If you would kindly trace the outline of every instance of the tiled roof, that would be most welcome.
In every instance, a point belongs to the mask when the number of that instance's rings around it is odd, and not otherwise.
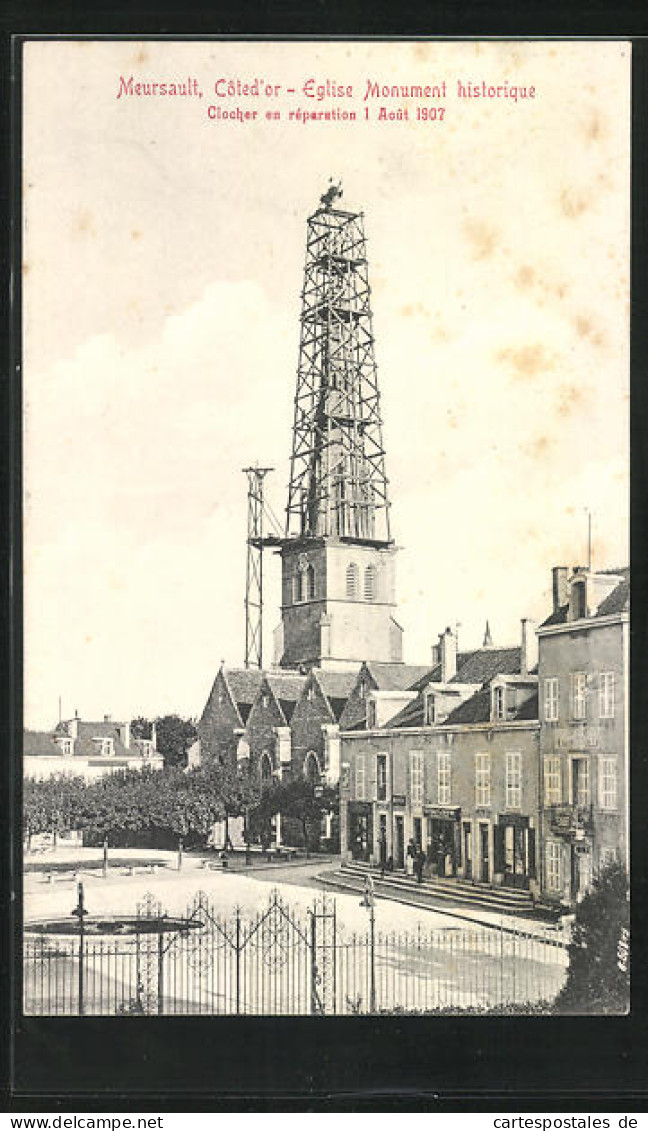
[[[307,677],[303,675],[290,672],[279,672],[274,670],[266,673],[268,682],[278,700],[284,700],[293,704],[299,699]]]
[[[471,683],[480,684],[500,673],[507,674],[514,674],[520,671],[520,651],[519,647],[489,647],[457,653],[457,673],[450,682],[455,683]],[[425,670],[423,674],[410,686],[411,690],[423,690],[430,682],[441,682],[443,666],[439,663]]]
[[[629,580],[623,580],[603,601],[599,606],[595,615],[597,617],[601,617],[618,613],[625,610],[629,607],[629,599],[630,593]]]
[[[515,674],[520,672],[520,646],[506,647],[484,648],[477,650],[468,656],[457,666],[457,675],[449,682],[454,683],[470,683],[477,684],[486,682],[499,674]]]
[[[416,699],[408,703],[391,719],[385,724],[387,728],[410,727],[415,727],[422,726],[424,722],[424,703],[423,698],[420,694]]]
[[[267,677],[268,682],[278,700],[294,704],[299,697],[305,681],[306,676],[291,672],[272,671],[264,672],[259,669],[245,669],[233,668],[224,670],[224,674],[235,702],[241,708],[248,707],[248,712],[257,695],[264,677]]]
[[[403,690],[414,689],[414,685],[429,672],[429,666],[415,665],[400,663],[367,662],[367,666],[377,685],[377,690]]]
[[[538,720],[539,716],[539,696],[536,688],[526,701],[520,707],[516,715],[516,719],[521,721],[525,720]]]
[[[251,706],[258,692],[264,674],[258,669],[224,669],[224,674],[232,695],[237,705],[244,704]]]
[[[490,721],[491,697],[490,687],[483,687],[473,695],[455,708],[447,717],[443,725],[448,725],[458,723],[471,723],[486,722]]]
[[[25,729],[23,739],[23,754],[29,756],[60,755],[60,750],[50,733],[27,730]]]
[[[314,672],[323,691],[329,700],[336,699],[347,699],[351,693],[357,681],[359,668],[354,671],[339,672],[316,668]]]
[[[514,647],[489,647],[458,654],[457,675],[450,681],[450,685],[473,684],[488,684],[498,674],[512,675],[520,673],[520,646]],[[424,689],[431,683],[440,682],[441,666],[437,665],[429,671],[415,686],[419,693],[416,699],[405,706],[385,725],[389,728],[424,726]],[[487,687],[481,689],[454,709],[447,717],[446,722],[465,722],[488,721],[490,714],[490,691]],[[487,709],[484,718],[470,717],[473,711],[482,712],[482,700],[477,697],[486,695]],[[464,706],[467,710],[462,713]]]
[[[114,722],[88,722],[76,719],[77,736],[74,740],[73,757],[93,758],[101,756],[100,748],[95,740],[101,738],[111,738],[113,742],[113,752],[115,757],[128,758],[135,758],[139,756],[140,750],[137,740],[132,739],[130,749],[124,745],[120,736],[119,727],[125,725]],[[76,720],[58,723],[52,734],[26,730],[24,734],[24,755],[53,756],[62,754],[55,737],[72,737],[68,724]]]
[[[609,576],[618,576],[622,579],[616,587],[603,600],[594,614],[594,618],[602,617],[615,614],[624,611],[629,607],[630,591],[630,571],[628,566],[613,570],[601,570],[596,572]],[[568,619],[569,603],[566,603],[542,622],[541,627],[547,627],[553,625],[566,623]]]

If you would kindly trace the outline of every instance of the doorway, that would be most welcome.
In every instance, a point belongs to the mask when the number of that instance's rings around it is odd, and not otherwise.
[[[420,850],[422,846],[422,821],[420,817],[415,817],[413,820],[413,838],[418,849]]]
[[[403,869],[405,864],[404,857],[404,819],[402,815],[397,815],[394,819],[395,842],[394,847],[394,866],[399,869]]]
[[[481,864],[480,873],[480,880],[487,883],[489,880],[489,828],[488,824],[480,824],[480,860]]]
[[[349,827],[349,845],[353,860],[369,861],[373,837],[372,832],[372,821],[369,807],[361,809],[351,809]]]
[[[472,826],[470,822],[464,822],[463,829],[464,863],[464,878],[468,879],[472,879],[473,873],[472,834]]]

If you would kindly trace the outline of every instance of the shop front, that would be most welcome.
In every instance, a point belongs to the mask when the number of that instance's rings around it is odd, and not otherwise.
[[[351,853],[352,859],[368,862],[371,856],[373,843],[373,816],[371,803],[354,801],[349,803],[348,810],[348,847]]]
[[[536,878],[536,838],[535,829],[530,826],[528,817],[517,814],[501,814],[494,828],[494,872],[502,876],[502,885],[513,888],[528,889],[531,880]]]
[[[441,877],[456,876],[461,864],[461,810],[457,807],[425,806],[424,812],[427,826],[427,861],[431,874]]]

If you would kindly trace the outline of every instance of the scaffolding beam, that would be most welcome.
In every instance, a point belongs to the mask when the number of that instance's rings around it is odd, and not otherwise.
[[[263,578],[264,520],[264,478],[274,468],[254,466],[242,469],[247,478],[248,490],[247,547],[245,609],[245,667],[263,667]]]
[[[297,383],[294,405],[293,443],[286,521],[286,538],[331,537],[391,544],[388,488],[382,430],[363,215],[332,207],[331,190],[321,198],[324,205],[308,218]]]

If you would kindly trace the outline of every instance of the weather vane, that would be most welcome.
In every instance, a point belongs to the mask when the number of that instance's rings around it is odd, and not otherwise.
[[[320,198],[320,202],[328,209],[330,209],[333,203],[337,198],[341,198],[343,194],[342,183],[340,180],[337,185],[333,184],[333,178],[329,177],[329,187],[325,193],[324,192]]]

